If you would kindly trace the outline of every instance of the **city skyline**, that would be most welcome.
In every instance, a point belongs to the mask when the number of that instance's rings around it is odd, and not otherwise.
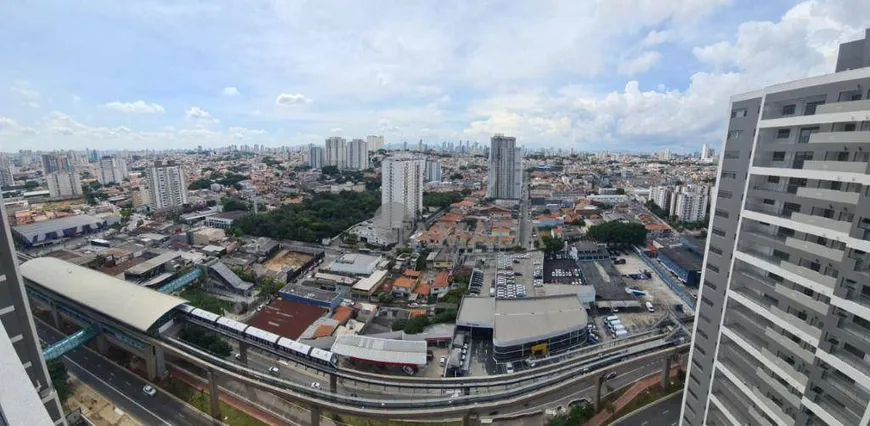
[[[401,141],[486,140],[494,133],[514,134],[523,146],[587,150],[693,152],[704,143],[718,150],[724,138],[725,124],[720,118],[731,93],[761,88],[766,84],[821,74],[832,67],[838,43],[860,36],[867,19],[848,12],[850,1],[800,2],[767,2],[761,6],[743,0],[663,4],[637,1],[630,17],[610,6],[557,4],[545,8],[523,5],[484,5],[375,7],[367,3],[351,14],[372,24],[349,33],[325,4],[312,11],[303,6],[261,6],[239,13],[233,6],[156,3],[119,8],[115,5],[75,6],[25,5],[10,13],[0,31],[4,63],[16,64],[0,72],[0,131],[6,152],[22,149],[120,149],[224,146],[233,143],[301,146],[337,135],[349,140],[382,133],[388,143]],[[90,23],[74,38],[58,44],[59,30],[70,20]],[[472,31],[482,16],[499,24]],[[554,40],[544,28],[565,34]],[[450,30],[459,26],[470,30],[459,35]]]

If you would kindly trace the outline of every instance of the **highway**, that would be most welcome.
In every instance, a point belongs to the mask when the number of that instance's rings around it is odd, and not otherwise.
[[[615,426],[676,426],[679,421],[679,415],[681,410],[682,392],[677,392],[652,405],[636,411],[614,423]]]
[[[70,352],[62,357],[69,373],[105,397],[117,407],[144,424],[151,425],[213,425],[212,421],[194,408],[179,401],[157,388],[157,393],[153,396],[146,395],[142,389],[148,382],[136,375],[110,362],[92,350],[84,346]],[[65,335],[36,320],[36,326],[39,337],[47,343],[53,343],[63,339]]]

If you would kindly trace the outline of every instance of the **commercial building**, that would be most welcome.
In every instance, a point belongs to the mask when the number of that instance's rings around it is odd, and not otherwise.
[[[334,260],[327,268],[330,272],[347,275],[362,276],[370,276],[376,270],[377,266],[381,261],[383,257],[363,254],[347,253]]]
[[[152,208],[159,210],[179,207],[188,202],[186,181],[182,170],[179,166],[169,165],[162,165],[158,162],[155,166],[149,167],[146,171],[146,180],[148,187],[148,199]]]
[[[569,349],[586,341],[588,316],[584,307],[577,294],[515,299],[501,299],[489,297],[466,297],[462,301],[456,322],[457,328],[479,336],[491,335],[493,343],[493,357],[500,362],[521,360],[531,357],[549,356]]]
[[[384,136],[370,135],[366,137],[367,148],[372,152],[376,152],[384,148]]]
[[[354,361],[381,365],[420,367],[427,365],[427,342],[423,340],[419,341],[397,340],[355,335],[338,335],[330,350],[336,354],[347,358]]]
[[[324,164],[324,160],[325,152],[323,147],[317,146],[312,143],[309,147],[308,164],[310,168],[315,169],[321,169]]]
[[[488,180],[487,197],[494,199],[519,199],[521,195],[522,175],[522,150],[516,147],[516,138],[505,136],[501,134],[496,134],[491,139],[488,166]]]
[[[870,185],[870,69],[867,57],[858,54],[870,51],[870,30],[866,39],[841,45],[838,72],[775,85],[732,97],[727,137],[723,147],[707,247],[680,424],[685,425],[753,424],[800,425],[816,424],[863,425],[870,424],[870,297],[870,197],[867,190]]]
[[[661,248],[657,250],[658,259],[660,263],[677,276],[682,282],[688,286],[698,286],[702,268],[702,260],[693,253],[684,248],[677,247],[675,248]]]
[[[127,168],[124,160],[114,157],[107,157],[109,156],[99,159],[98,181],[103,185],[111,183],[119,183],[123,181],[123,179],[127,177]]]
[[[381,190],[382,200],[381,204],[385,214],[389,215],[389,224],[400,223],[405,220],[413,220],[423,209],[423,192],[425,160],[419,157],[400,155],[385,159],[382,165],[382,185]]]
[[[0,155],[0,187],[5,187],[14,186],[14,181],[13,174],[12,163],[9,157],[5,155]]]
[[[347,144],[345,139],[340,137],[328,137],[325,142],[325,159],[323,165],[326,166],[335,166],[341,169],[345,169],[347,166]]]
[[[0,221],[2,225],[0,232],[0,290],[0,331],[0,402],[0,424],[19,425],[65,425],[66,423],[60,403],[49,376],[36,330],[22,277],[19,270],[14,247],[5,209],[0,202]]]
[[[359,139],[352,139],[347,146],[347,168],[355,170],[364,170],[369,168],[369,152],[366,141]]]
[[[231,212],[219,213],[205,217],[204,226],[226,230],[233,226],[234,222],[248,214],[244,211],[233,211]]]

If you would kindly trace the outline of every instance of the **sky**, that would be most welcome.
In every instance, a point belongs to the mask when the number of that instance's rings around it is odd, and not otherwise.
[[[368,134],[385,135],[387,142],[487,141],[494,132],[516,136],[520,145],[593,151],[696,152],[705,143],[718,148],[724,138],[729,96],[775,83],[832,72],[839,43],[861,38],[870,21],[866,0],[558,0],[316,1],[244,0],[92,0],[85,2],[31,0],[0,3],[0,151],[71,149],[121,150],[214,147],[236,144],[279,146],[321,144],[326,137],[364,138]]]

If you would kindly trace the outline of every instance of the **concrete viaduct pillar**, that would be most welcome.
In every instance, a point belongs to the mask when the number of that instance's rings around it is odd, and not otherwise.
[[[243,365],[247,366],[248,362],[248,353],[247,355],[249,345],[245,342],[241,341],[239,341],[239,353],[240,359],[239,359]]]
[[[331,393],[336,393],[337,391],[337,375],[333,373],[329,373],[329,388]]]
[[[320,426],[321,411],[320,407],[313,404],[310,408],[310,423],[308,423],[312,426]]]
[[[102,334],[100,334],[95,338],[98,352],[99,353],[105,356],[107,352],[109,347],[109,344],[106,337]]]
[[[213,370],[209,368],[207,374],[210,390],[210,401],[211,413],[214,425],[221,425],[223,420],[220,409],[219,391],[217,381],[217,376]]]
[[[666,357],[661,379],[661,386],[664,391],[668,391],[670,383],[669,377],[672,359],[674,356],[674,354],[669,354]]]
[[[154,346],[149,346],[146,350],[145,363],[146,361],[146,372],[149,380],[152,381],[156,379],[165,377],[167,373],[165,362],[164,350],[160,347]]]
[[[50,303],[50,310],[54,328],[60,330],[61,326],[60,318],[58,312],[56,304],[53,300]]]
[[[476,423],[476,421],[478,418],[477,414],[470,412],[466,412],[463,417],[462,425],[465,426],[471,426]]]

